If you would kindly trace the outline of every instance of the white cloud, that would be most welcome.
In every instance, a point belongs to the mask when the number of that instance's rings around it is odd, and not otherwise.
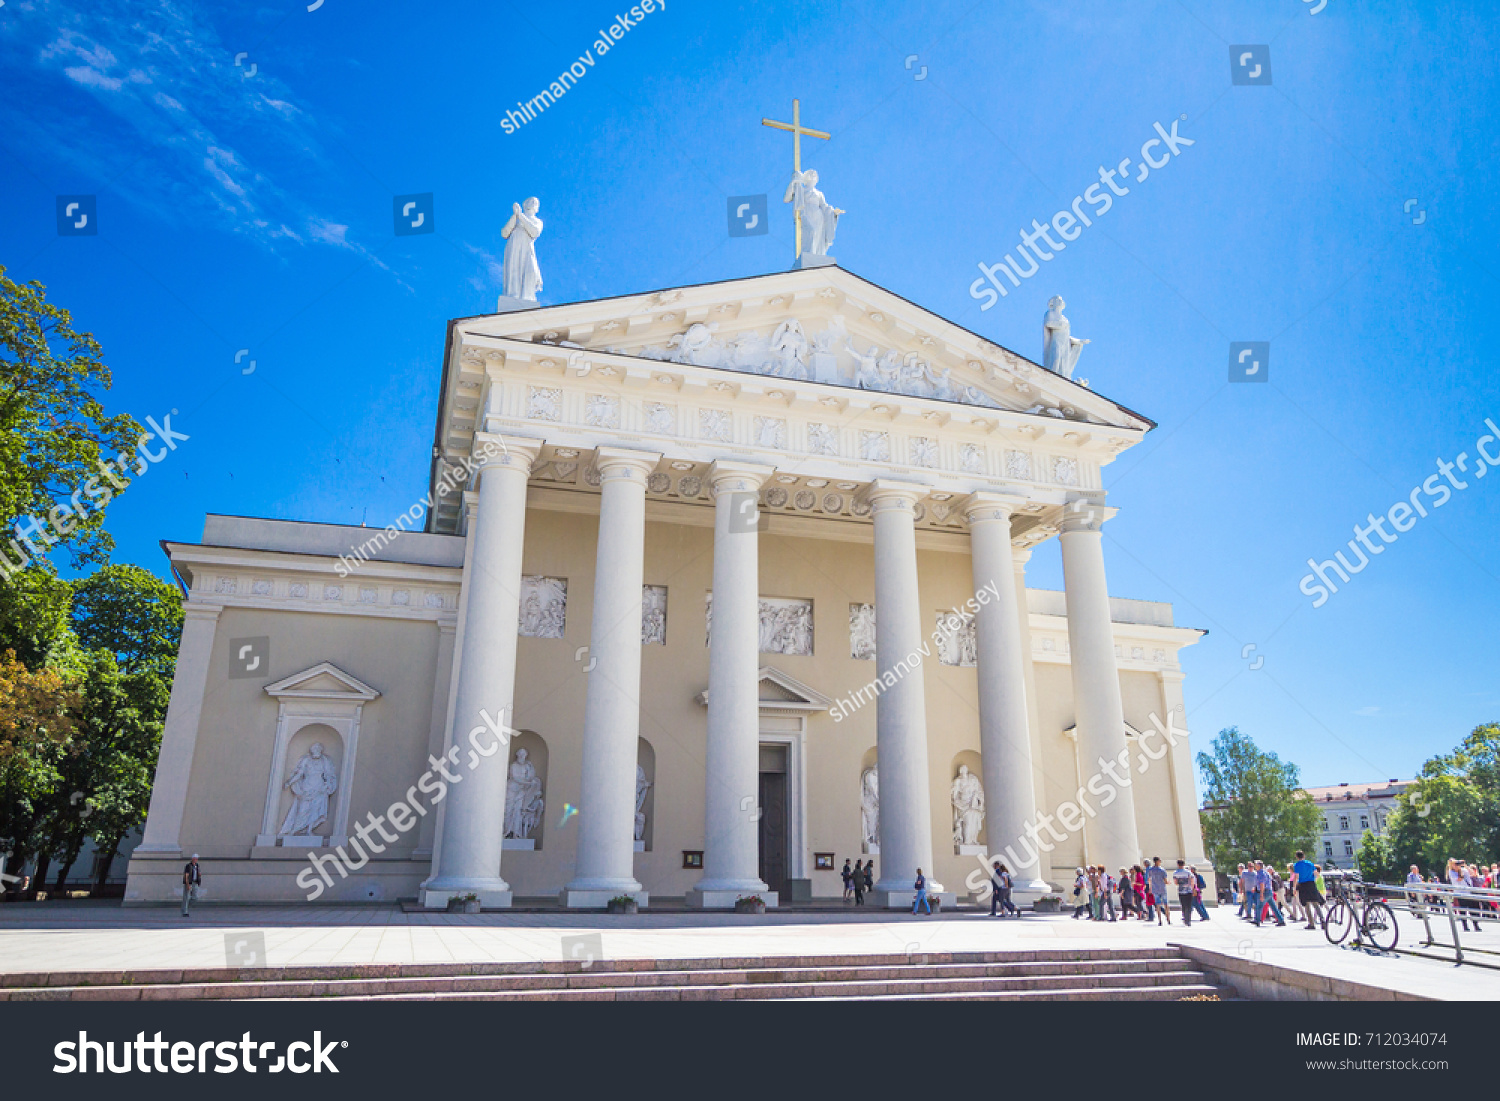
[[[1368,705],[1357,709],[1353,712],[1356,716],[1365,717],[1372,717],[1376,715],[1381,711],[1380,707],[1373,705]]]
[[[209,222],[275,250],[313,243],[354,253],[390,271],[342,222],[336,221],[304,195],[342,193],[334,181],[340,170],[317,119],[298,105],[290,87],[262,67],[253,78],[245,76],[253,56],[240,68],[201,9],[167,0],[143,6],[123,0],[95,0],[84,7],[53,0],[32,0],[29,24],[49,27],[47,40],[29,42],[15,33],[0,39],[0,67],[31,85],[36,95],[10,95],[0,105],[0,118],[12,133],[69,161],[69,174],[103,181],[125,199],[147,207],[163,220]],[[98,110],[79,110],[78,94],[88,96]]]

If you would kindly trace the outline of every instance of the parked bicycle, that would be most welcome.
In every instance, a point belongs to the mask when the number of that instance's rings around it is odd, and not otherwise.
[[[1355,934],[1354,947],[1366,943],[1383,952],[1394,951],[1398,941],[1399,931],[1394,911],[1384,901],[1369,898],[1369,886],[1356,873],[1350,872],[1328,881],[1330,898],[1323,924],[1325,935],[1330,943],[1337,945],[1348,939],[1351,933]]]

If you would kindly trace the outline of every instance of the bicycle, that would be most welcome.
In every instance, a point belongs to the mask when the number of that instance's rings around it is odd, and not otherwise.
[[[1353,946],[1366,942],[1382,952],[1394,951],[1400,933],[1394,912],[1384,901],[1368,899],[1368,884],[1356,875],[1349,874],[1330,883],[1331,900],[1323,922],[1323,930],[1328,941],[1335,945],[1342,944],[1352,932],[1356,934]]]

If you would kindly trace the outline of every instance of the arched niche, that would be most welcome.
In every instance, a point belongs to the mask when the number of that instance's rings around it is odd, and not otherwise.
[[[507,850],[538,851],[543,848],[547,814],[552,812],[548,799],[548,775],[549,755],[545,740],[536,731],[520,730],[512,737],[508,746],[506,808],[503,829],[503,848]],[[512,828],[525,826],[515,805],[524,800],[528,789],[540,795],[540,807],[536,809],[534,801],[527,801],[533,808],[534,821],[524,837],[512,836]],[[525,766],[518,767],[521,751],[535,778],[535,784],[527,784]]]
[[[861,851],[866,854],[879,855],[878,808],[878,796],[874,802],[874,816],[870,815],[867,810],[866,775],[877,768],[877,747],[871,746],[863,755],[856,781],[858,824],[861,840]],[[878,772],[875,780],[878,788]]]
[[[956,754],[952,760],[949,772],[949,785],[946,793],[950,809],[950,818],[955,834],[953,842],[956,855],[970,855],[974,852],[984,852],[987,841],[986,830],[988,819],[988,802],[990,793],[984,792],[985,816],[980,825],[973,843],[968,845],[961,844],[957,836],[958,826],[958,811],[953,805],[953,792],[962,768],[966,768],[968,772],[982,788],[981,756],[977,751],[963,750]]]
[[[256,847],[327,847],[347,844],[351,786],[355,771],[363,706],[377,698],[381,693],[327,661],[266,686],[263,690],[279,703],[261,831],[256,837]],[[283,838],[279,832],[292,797],[286,786],[302,757],[318,741],[335,765],[338,786],[330,798],[328,820],[311,834]]]
[[[638,766],[636,789],[635,852],[648,852],[653,850],[652,840],[655,822],[654,804],[656,793],[656,760],[653,746],[644,738],[638,738]],[[646,790],[641,790],[643,773]]]

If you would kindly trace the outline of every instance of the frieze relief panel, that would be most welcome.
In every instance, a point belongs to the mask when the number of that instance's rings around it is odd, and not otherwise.
[[[521,586],[518,633],[523,637],[558,639],[563,638],[566,618],[567,579],[541,576],[522,576]]]
[[[813,603],[810,599],[760,598],[758,602],[759,610],[759,652],[764,653],[797,656],[812,656],[814,640],[813,631]],[[706,623],[705,644],[711,646],[713,611],[713,592],[705,595]]]

